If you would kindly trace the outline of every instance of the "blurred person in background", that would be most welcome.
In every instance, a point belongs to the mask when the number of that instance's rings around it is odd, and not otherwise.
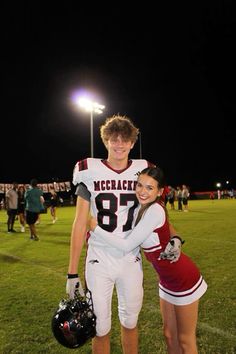
[[[178,211],[182,211],[183,210],[182,199],[182,190],[179,185],[178,187],[177,185],[176,191],[176,195],[178,203]]]
[[[182,185],[182,198],[183,208],[184,206],[183,210],[184,212],[188,212],[188,202],[190,194],[189,190],[186,185]]]
[[[175,208],[174,201],[175,203],[175,189],[171,186],[168,187],[169,191],[167,195],[168,199],[171,209],[172,210],[176,209]]]
[[[26,222],[25,215],[25,187],[21,185],[18,189],[18,214],[19,220],[21,227],[21,232],[25,232],[25,226]]]
[[[38,242],[39,238],[36,233],[36,228],[35,224],[41,211],[44,209],[44,203],[45,201],[43,195],[43,191],[39,188],[37,187],[38,183],[37,179],[32,179],[30,183],[30,188],[26,191],[25,196],[26,208],[25,206],[26,212],[26,221],[29,226],[30,232],[30,239]]]
[[[8,229],[8,233],[12,233],[16,232],[14,229],[14,223],[17,215],[18,205],[18,184],[17,182],[13,182],[12,188],[7,191],[6,194],[6,198],[5,200],[6,204],[6,208],[8,217],[7,224]]]
[[[52,218],[52,222],[53,224],[57,221],[56,210],[57,212],[58,198],[57,193],[52,189],[50,192],[50,211]]]
[[[4,203],[5,198],[4,193],[4,189],[3,185],[0,185],[0,210],[3,209],[4,209],[5,205],[5,201]]]

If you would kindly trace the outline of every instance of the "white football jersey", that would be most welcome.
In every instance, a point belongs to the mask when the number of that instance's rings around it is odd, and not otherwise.
[[[138,174],[145,168],[151,165],[148,161],[139,159],[137,160],[130,160],[126,169],[119,171],[113,170],[104,160],[92,158],[88,158],[77,163],[74,169],[73,178],[73,184],[76,185],[80,183],[83,183],[91,194],[90,205],[90,211],[93,216],[97,218],[99,225],[105,230],[113,234],[114,236],[123,238],[130,232],[134,215],[134,210],[137,205],[135,190]],[[108,246],[98,235],[97,237],[89,239],[89,244],[104,246]]]

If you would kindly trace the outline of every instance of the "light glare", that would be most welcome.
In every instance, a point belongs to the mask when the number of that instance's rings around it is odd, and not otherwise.
[[[98,114],[104,113],[103,112],[103,108],[104,110],[105,106],[100,104],[96,102],[94,102],[84,98],[80,98],[78,101],[78,105],[82,108],[89,112],[94,112]]]

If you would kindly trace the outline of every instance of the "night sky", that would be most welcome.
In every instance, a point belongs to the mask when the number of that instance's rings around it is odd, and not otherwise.
[[[91,4],[86,7],[77,1],[49,2],[23,1],[15,7],[10,3],[2,10],[1,31],[1,80],[2,84],[1,115],[1,152],[0,183],[10,183],[16,180],[20,183],[28,183],[32,177],[44,182],[71,180],[74,164],[79,160],[90,156],[90,125],[89,114],[76,107],[72,100],[73,95],[80,90],[88,90],[93,98],[106,106],[103,115],[94,115],[94,157],[106,157],[106,151],[100,139],[99,128],[106,118],[117,113],[130,117],[141,131],[142,157],[157,164],[164,170],[168,183],[175,187],[180,184],[187,184],[192,191],[214,190],[216,182],[229,182],[229,186],[236,188],[236,169],[235,164],[236,136],[236,72],[235,68],[236,16],[232,1],[211,1],[197,2],[187,7],[176,3],[174,7],[169,2],[156,8],[133,5],[132,9],[127,8],[128,4],[112,4],[103,8],[95,7]],[[140,158],[140,144],[138,141],[130,157]]]

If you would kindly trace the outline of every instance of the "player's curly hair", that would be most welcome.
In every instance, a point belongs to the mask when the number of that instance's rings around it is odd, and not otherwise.
[[[105,122],[100,128],[100,135],[103,142],[106,147],[107,143],[111,136],[116,138],[119,134],[120,135],[124,141],[130,141],[134,144],[136,142],[138,138],[139,130],[134,124],[131,120],[131,119],[125,116],[116,115],[112,115],[114,116],[107,118]]]

